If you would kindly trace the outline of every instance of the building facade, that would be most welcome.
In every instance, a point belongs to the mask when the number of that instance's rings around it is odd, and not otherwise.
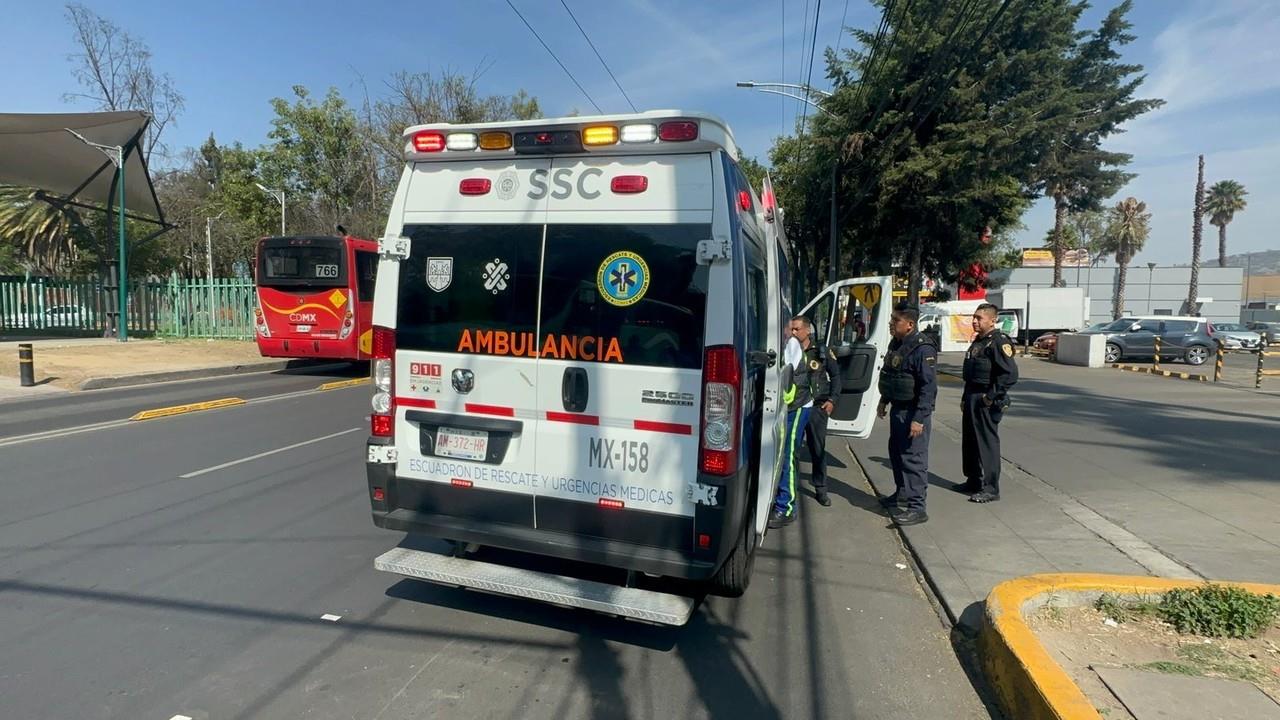
[[[1123,315],[1176,315],[1182,312],[1190,281],[1191,267],[1150,267],[1141,264],[1128,267]],[[1239,322],[1241,317],[1241,299],[1244,268],[1202,267],[1199,272],[1199,289],[1200,315],[1217,322]],[[1111,320],[1118,268],[1113,266],[1063,268],[1063,279],[1068,287],[1084,287],[1090,300],[1090,323]],[[1033,287],[1052,287],[1053,268],[1022,267],[992,271],[989,284],[1007,288]]]

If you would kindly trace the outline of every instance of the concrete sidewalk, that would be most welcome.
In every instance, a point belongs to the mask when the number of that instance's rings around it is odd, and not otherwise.
[[[1093,572],[1267,582],[1280,580],[1280,470],[1272,439],[1280,426],[1280,406],[1273,397],[1158,378],[1062,366],[1032,359],[1019,359],[1023,378],[1014,391],[1014,404],[1001,427],[1004,462],[1001,501],[980,507],[949,488],[961,481],[960,384],[956,378],[943,375],[931,437],[929,523],[903,529],[903,535],[952,618],[969,628],[977,628],[981,601],[997,582],[1029,574],[1052,572]],[[879,425],[872,437],[848,447],[880,496],[894,491],[887,455],[887,426]],[[861,482],[837,470],[832,476],[859,490]],[[944,357],[940,369],[959,373],[953,358]]]
[[[279,359],[262,358],[254,342],[226,340],[132,340],[126,343],[100,338],[48,338],[28,341],[33,345],[37,388],[21,388],[16,381],[18,373],[17,356],[19,340],[0,340],[0,398],[30,397],[52,388],[67,390],[84,390],[280,369],[287,367],[291,361]]]

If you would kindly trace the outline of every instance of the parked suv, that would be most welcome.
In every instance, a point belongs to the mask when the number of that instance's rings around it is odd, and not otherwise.
[[[1189,364],[1199,366],[1206,362],[1216,351],[1216,342],[1212,335],[1212,327],[1206,318],[1186,316],[1128,316],[1101,327],[1084,330],[1083,334],[1102,334],[1106,336],[1105,362],[1112,363],[1128,358],[1152,358],[1155,353],[1155,340],[1157,336],[1161,339],[1160,360],[1182,359]]]

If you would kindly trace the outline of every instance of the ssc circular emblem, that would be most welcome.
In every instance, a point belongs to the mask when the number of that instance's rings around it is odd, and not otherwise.
[[[606,302],[619,307],[627,307],[642,299],[649,286],[649,269],[643,258],[631,251],[620,251],[607,256],[599,267],[597,278],[597,290]]]
[[[895,368],[900,367],[902,360],[901,355],[895,354],[890,357],[890,365]]]
[[[519,188],[520,184],[517,174],[514,170],[506,170],[499,174],[496,185],[496,194],[498,198],[505,201],[514,198]]]
[[[817,370],[821,367],[821,363],[816,360],[811,360],[809,364],[810,370]]]

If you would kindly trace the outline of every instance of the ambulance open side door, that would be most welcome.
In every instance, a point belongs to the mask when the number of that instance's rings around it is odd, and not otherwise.
[[[861,439],[869,436],[874,425],[879,397],[877,378],[891,338],[889,321],[892,301],[892,276],[845,279],[829,285],[805,306],[800,314],[811,318],[815,327],[813,339],[826,345],[836,357],[840,369],[842,389],[834,412],[828,423],[828,435]]]

